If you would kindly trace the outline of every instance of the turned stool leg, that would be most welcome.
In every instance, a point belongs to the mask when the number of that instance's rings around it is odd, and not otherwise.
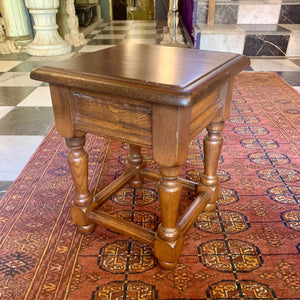
[[[78,230],[82,233],[90,233],[94,230],[95,224],[90,222],[86,216],[87,208],[92,202],[93,200],[92,196],[88,189],[88,156],[83,147],[85,143],[85,137],[78,137],[74,138],[66,138],[66,144],[69,149],[67,159],[70,169],[75,187],[76,193],[71,205],[71,213],[73,221],[77,224]]]
[[[205,211],[210,212],[214,210],[216,206],[216,202],[219,194],[219,180],[217,174],[217,168],[223,142],[223,139],[221,135],[221,131],[223,130],[224,124],[223,122],[215,122],[210,124],[207,127],[208,134],[205,137],[203,142],[204,144],[204,173],[201,179],[201,183],[208,187],[213,191],[213,195],[211,199],[205,208]]]
[[[181,235],[179,227],[177,224],[177,218],[178,208],[182,187],[177,177],[179,175],[181,168],[177,167],[171,168],[161,167],[160,170],[161,175],[163,176],[158,185],[159,196],[162,218],[162,220],[158,228],[156,238],[154,244],[154,253],[162,267],[166,269],[171,269],[175,268],[183,246],[183,238]]]
[[[130,182],[131,186],[135,188],[140,188],[143,184],[143,179],[140,175],[140,169],[146,164],[143,164],[143,157],[141,153],[141,147],[136,145],[130,144],[130,153],[128,159],[128,167],[131,167],[138,170],[138,171]]]

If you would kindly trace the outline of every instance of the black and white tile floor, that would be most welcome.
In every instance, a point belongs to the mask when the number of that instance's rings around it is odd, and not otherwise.
[[[29,79],[29,72],[35,67],[63,60],[84,53],[104,49],[122,43],[130,43],[159,44],[162,30],[163,23],[154,21],[114,21],[109,24],[105,24],[91,32],[86,38],[88,42],[84,46],[73,49],[72,53],[66,55],[53,57],[33,57],[23,53],[16,53],[5,55],[0,55],[0,166],[0,199],[25,166],[27,162],[51,127],[54,121],[51,105],[49,88],[47,84]],[[296,58],[254,58],[251,62],[251,67],[246,71],[267,71],[276,72],[291,85],[300,92],[300,57]]]

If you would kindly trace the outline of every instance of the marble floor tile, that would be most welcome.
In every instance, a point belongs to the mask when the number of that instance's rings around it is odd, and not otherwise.
[[[300,68],[299,71],[290,71],[275,72],[282,78],[283,78],[286,82],[292,86],[300,86]]]
[[[127,30],[111,29],[106,29],[102,30],[99,34],[96,35],[121,35],[126,34],[128,30],[126,29]]]
[[[245,36],[244,34],[207,34],[203,33],[205,34],[201,34],[200,41],[200,49],[203,50],[219,51],[230,52],[241,54],[243,53]]]
[[[213,26],[209,26],[205,24],[199,24],[195,26],[195,32],[197,31],[201,31],[201,33],[219,34],[226,33],[238,34],[242,33],[244,34],[245,33],[245,29],[243,29],[240,25],[234,24],[226,24],[226,26],[225,26],[221,24],[216,24]]]
[[[300,24],[281,24],[282,27],[286,28],[291,31],[287,52],[287,56],[300,56]]]
[[[52,107],[52,103],[51,98],[50,91],[49,87],[37,87],[36,89],[21,102],[16,106],[28,106],[47,107]]]
[[[0,171],[0,181],[11,181],[15,180],[22,170],[45,136],[0,136],[0,154],[1,152],[0,161],[1,166]]]
[[[0,106],[14,106],[21,102],[21,101],[36,89],[36,87],[26,87],[12,86],[10,87],[0,87]]]
[[[95,34],[87,34],[89,35],[85,35],[85,41],[87,42],[94,38]],[[73,50],[72,51],[73,53]]]
[[[290,33],[290,30],[282,26],[275,24],[239,24],[240,27],[244,29],[247,33],[264,34],[269,34],[267,35],[273,34],[277,34],[281,35],[286,33],[286,34]]]
[[[243,54],[250,56],[286,56],[290,35],[273,35],[251,34],[247,34],[245,40],[244,49]]]
[[[102,30],[94,30],[89,33],[91,35],[96,35],[102,32],[100,31]],[[86,37],[86,36],[85,35],[85,37]]]
[[[123,39],[125,38],[125,34],[100,34],[98,35],[97,35],[93,38],[96,39]]]
[[[246,2],[244,4],[242,0],[239,4],[238,16],[237,21],[238,24],[277,24],[278,22],[281,6],[281,4],[253,4]]]
[[[48,107],[15,107],[2,118],[0,120],[0,135],[45,135],[51,128],[54,122],[54,118],[52,108]]]
[[[62,55],[52,56],[44,57],[38,56],[34,56],[30,57],[27,61],[51,61],[53,62],[65,60],[70,58],[76,53],[74,52],[70,52],[70,53]]]
[[[300,34],[300,23],[298,24],[279,24],[280,26],[285,28],[291,31],[292,32]]]
[[[253,69],[249,66],[245,69],[243,70],[245,71],[253,71]]]
[[[141,26],[137,26],[133,25],[130,29],[130,31],[143,30],[156,30],[157,28],[157,24],[152,24],[154,25]]]
[[[2,199],[5,193],[11,185],[12,185],[13,181],[0,181],[0,200]]]
[[[82,47],[79,51],[80,53],[87,52],[93,52],[101,50],[112,47],[115,45],[89,45]]]
[[[292,62],[286,59],[262,59],[252,58],[251,61],[251,67],[252,67],[254,71],[275,71],[273,72],[280,71],[300,71],[300,67],[295,64]]]
[[[31,56],[26,53],[21,52],[17,52],[15,53],[5,54],[1,54],[0,57],[0,61],[23,61],[30,58]]]
[[[133,21],[116,20],[115,20],[112,20],[110,23],[110,25],[106,26],[106,28],[119,26],[122,27],[122,26],[124,27],[128,27],[132,25]]]
[[[143,39],[137,38],[139,39],[126,39],[122,42],[125,43],[129,43],[142,44],[153,45],[157,44],[157,41],[152,39]]]
[[[300,58],[298,59],[291,59],[291,61],[300,67]]]
[[[292,32],[292,34],[291,34],[287,50],[287,55],[290,56],[300,56],[300,32],[296,33]]]
[[[300,93],[300,86],[294,86],[293,88]]]
[[[29,74],[29,72],[7,72],[1,75],[0,76],[0,86],[38,86],[42,84],[41,82],[30,79]]]
[[[123,39],[106,39],[108,40],[104,39],[94,39],[90,40],[87,44],[88,45],[117,45],[123,42]]]
[[[130,30],[127,34],[126,36],[133,35],[155,35],[156,33],[156,29],[154,30]]]
[[[142,20],[138,21],[134,21],[132,25],[134,27],[141,27],[146,26],[151,27],[149,26],[154,26],[158,23],[157,22],[156,20],[149,21],[145,21]]]
[[[22,63],[21,61],[1,61],[0,66],[0,72],[6,72],[13,68],[14,67]]]
[[[156,34],[142,34],[136,33],[138,34],[130,34],[126,35],[126,37],[124,38],[129,39],[154,39],[156,38]]]
[[[111,26],[108,26],[103,29],[104,30],[106,31],[111,30],[115,30],[124,31],[122,32],[129,30],[129,28],[133,27],[130,25],[132,24],[122,26],[120,25],[116,25],[112,24]]]
[[[0,106],[0,119],[6,115],[8,113],[15,107],[11,106]]]
[[[156,30],[156,26],[155,24],[152,26],[132,26],[129,31],[154,31]]]
[[[9,72],[31,72],[34,68],[45,65],[51,63],[50,61],[25,61],[10,69]]]
[[[278,23],[298,24],[300,23],[300,6],[298,2],[298,5],[281,5],[281,9],[280,14],[279,21]]]

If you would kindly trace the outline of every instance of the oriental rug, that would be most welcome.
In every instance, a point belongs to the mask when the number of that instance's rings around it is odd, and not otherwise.
[[[166,299],[300,299],[300,167],[300,95],[273,73],[248,73],[237,75],[234,88],[232,110],[223,133],[224,143],[218,171],[221,182],[221,192],[215,212],[201,214],[185,238],[185,246],[176,269],[171,271],[162,270],[153,256],[151,247],[98,226],[92,235],[80,235],[70,218],[69,207],[74,191],[66,159],[67,150],[62,139],[53,128],[45,138],[23,171],[0,202],[0,299]],[[156,229],[160,219],[159,202],[155,184],[147,181],[142,189],[136,189],[126,186],[103,206],[103,210],[121,218],[130,220],[150,229]],[[89,135],[86,144],[86,151],[90,154],[89,169],[89,184],[91,190],[97,192],[121,173],[128,154],[128,145]],[[190,143],[190,151],[182,173],[183,177],[196,181],[203,164],[202,136],[199,136]],[[180,212],[190,203],[192,195],[185,192],[182,197]],[[150,151],[144,153],[150,167],[156,167]]]

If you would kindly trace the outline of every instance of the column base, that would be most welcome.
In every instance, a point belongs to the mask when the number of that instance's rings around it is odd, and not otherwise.
[[[8,40],[13,41],[14,44],[16,48],[17,49],[21,50],[26,48],[32,41],[32,37],[29,35],[25,35],[27,36],[11,37],[7,37]]]
[[[63,44],[55,45],[29,45],[27,48],[27,52],[29,55],[36,56],[53,56],[66,54],[71,52],[71,46],[70,46],[66,43],[61,43]]]

